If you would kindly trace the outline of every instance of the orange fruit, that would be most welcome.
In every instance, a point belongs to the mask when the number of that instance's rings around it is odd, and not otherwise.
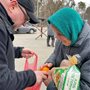
[[[44,71],[49,71],[49,67],[47,66],[44,67],[39,70]]]

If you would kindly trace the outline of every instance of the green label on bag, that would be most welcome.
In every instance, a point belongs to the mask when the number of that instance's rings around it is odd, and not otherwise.
[[[59,90],[78,90],[80,77],[80,72],[76,66],[75,65],[67,68],[62,69],[64,68],[56,68],[54,72],[53,78],[56,86],[58,89]]]

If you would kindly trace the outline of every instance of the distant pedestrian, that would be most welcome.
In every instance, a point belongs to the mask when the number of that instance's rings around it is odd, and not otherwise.
[[[54,38],[54,33],[51,29],[50,25],[48,23],[47,26],[47,46],[50,47],[50,46],[54,47],[55,37]],[[50,38],[52,40],[50,45]]]

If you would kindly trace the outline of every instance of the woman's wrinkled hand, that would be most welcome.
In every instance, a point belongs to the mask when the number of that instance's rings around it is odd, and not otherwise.
[[[53,79],[53,77],[52,79],[55,68],[52,68],[52,69],[48,71],[48,78],[47,79],[43,81],[46,86],[50,85],[49,84]]]
[[[62,61],[60,65],[60,67],[67,67],[71,66],[71,64],[69,60],[66,59],[62,60]]]
[[[39,71],[40,70],[45,67],[48,67],[49,69],[54,65],[51,63],[46,63],[42,65],[39,67]]]

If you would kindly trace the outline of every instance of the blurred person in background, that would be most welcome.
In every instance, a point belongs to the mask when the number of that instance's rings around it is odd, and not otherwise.
[[[55,38],[53,30],[51,30],[51,28],[49,24],[47,24],[47,46],[50,47],[50,46],[54,47],[55,39]],[[51,43],[50,45],[50,41],[51,39]]]

